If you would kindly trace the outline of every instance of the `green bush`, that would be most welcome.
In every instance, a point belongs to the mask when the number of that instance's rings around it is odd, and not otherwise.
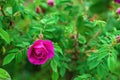
[[[116,11],[120,4],[111,0],[54,0],[53,3],[50,3],[46,0],[0,0],[0,68],[0,80],[57,80],[120,80],[120,23],[119,25],[120,19],[120,14]],[[55,54],[53,58],[48,60],[45,64],[39,65],[35,65],[29,62],[27,57],[28,53],[27,52],[29,47],[38,39],[49,40],[53,41],[54,49],[54,54]]]

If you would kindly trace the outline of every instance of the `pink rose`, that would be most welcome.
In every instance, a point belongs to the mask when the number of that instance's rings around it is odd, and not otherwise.
[[[54,56],[54,47],[52,43],[52,41],[48,40],[36,40],[28,50],[28,58],[29,62],[31,62],[33,64],[38,65],[43,64],[49,59],[53,58]]]
[[[120,0],[114,0],[114,2],[120,4]]]
[[[49,6],[54,6],[54,0],[48,0],[47,2]]]
[[[116,12],[119,14],[120,14],[120,8],[118,8]]]

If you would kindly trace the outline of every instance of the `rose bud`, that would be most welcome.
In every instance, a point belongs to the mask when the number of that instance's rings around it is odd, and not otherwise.
[[[42,13],[46,13],[46,10],[43,8],[41,8]]]
[[[12,21],[10,21],[9,26],[13,26],[14,24],[14,22]]]
[[[117,36],[117,42],[120,43],[120,36]]]
[[[48,0],[47,2],[49,6],[54,6],[54,0]]]
[[[116,12],[119,14],[120,14],[120,8],[118,8]]]
[[[114,0],[114,2],[120,4],[120,0]]]
[[[29,48],[27,54],[29,62],[35,65],[39,65],[43,64],[49,59],[53,58],[54,56],[54,47],[52,41],[48,40],[36,40]]]
[[[40,13],[41,10],[39,6],[37,6],[36,9],[36,13]]]
[[[39,39],[43,39],[44,35],[43,37],[43,34],[39,34]]]
[[[75,39],[74,38],[74,34],[70,34],[69,38]]]

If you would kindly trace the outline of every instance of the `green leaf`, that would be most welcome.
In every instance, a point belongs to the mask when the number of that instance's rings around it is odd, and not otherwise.
[[[73,79],[76,80],[85,80],[83,79],[88,80],[86,79],[92,76],[89,74],[84,74],[80,76],[79,76]]]
[[[15,48],[7,52],[10,53],[15,53],[19,51],[19,49],[17,48]]]
[[[98,56],[98,54],[94,53],[90,55],[87,60],[90,61],[96,59]]]
[[[18,52],[20,53],[17,53],[15,57],[16,61],[17,63],[18,61],[18,63],[22,61],[22,52]]]
[[[21,48],[25,47],[24,44],[20,43],[22,44],[17,44],[14,46],[18,47],[22,47]]]
[[[58,17],[54,15],[50,15],[52,16],[46,16],[45,18],[41,19],[41,23],[44,24],[50,24],[48,25],[52,24],[56,24],[58,20]]]
[[[61,48],[60,49],[60,45],[59,47],[56,43],[54,46],[55,47],[55,51],[61,53],[59,54],[63,55],[63,52]]]
[[[66,70],[64,67],[63,67],[60,68],[60,74],[62,78],[65,74]]]
[[[99,61],[96,59],[88,62],[89,68],[90,70],[98,66],[100,62],[101,61]]]
[[[115,69],[117,61],[115,57],[112,55],[110,55],[107,60],[107,62],[109,70],[113,71]]]
[[[19,44],[16,44],[17,47],[19,47],[23,48],[30,45],[30,43],[28,42],[23,42]]]
[[[99,54],[98,59],[99,60],[100,60],[106,57],[108,54],[107,52],[103,52]]]
[[[109,48],[108,50],[108,45],[102,45],[98,52],[99,53],[108,52]]]
[[[97,68],[97,74],[102,78],[108,75],[108,72],[106,68],[106,65],[103,65],[106,63],[104,63],[100,64]]]
[[[7,71],[1,68],[0,69],[0,80],[11,80],[11,78]]]
[[[54,72],[53,70],[52,75],[52,80],[58,80],[59,76],[58,72]]]
[[[108,7],[109,5],[110,7],[110,4],[111,0],[95,0],[98,2],[94,2],[93,6],[92,4],[90,8],[91,12],[100,14],[101,13],[105,12],[109,10]]]
[[[7,7],[5,11],[7,11],[5,12],[9,14],[7,15],[12,15],[12,7]]]
[[[80,35],[79,34],[78,39],[79,43],[81,44],[85,44],[86,42],[86,38],[84,36]]]
[[[12,54],[8,54],[7,57],[6,55],[3,61],[3,65],[5,65],[11,62],[15,57],[15,53],[10,53]]]
[[[84,27],[84,21],[82,16],[79,16],[77,19],[76,23],[77,31],[80,32],[81,28]]]
[[[53,59],[50,64],[51,67],[54,72],[57,72],[57,62]]]
[[[10,43],[10,39],[8,33],[0,27],[0,35],[2,38],[3,39],[9,44]]]
[[[47,27],[46,26],[45,31],[50,32],[52,32],[56,30],[56,28],[54,27],[50,28],[52,27]]]

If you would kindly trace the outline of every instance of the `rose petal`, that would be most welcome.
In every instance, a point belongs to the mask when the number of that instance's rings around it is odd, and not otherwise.
[[[34,49],[36,54],[39,55],[41,52],[41,48],[38,48]]]
[[[40,50],[40,52],[38,53],[35,52],[34,55],[35,53],[35,56],[39,57],[43,57],[45,53],[46,54],[48,55],[48,53],[46,49],[42,48],[38,50]],[[35,50],[36,50],[35,48],[34,52]]]
[[[43,40],[36,40],[33,44],[34,48],[39,48],[43,47]]]
[[[38,65],[43,64],[48,60],[48,56],[46,54],[45,56],[39,59],[38,59],[33,56],[30,57],[29,60],[32,64]]]
[[[44,42],[43,43],[46,48],[48,52],[49,58],[53,58],[54,56],[54,47],[52,43],[52,41],[48,40],[44,40]]]
[[[34,48],[35,53],[38,55],[42,52],[44,52],[48,53],[47,49],[44,47],[40,47],[42,48]]]

